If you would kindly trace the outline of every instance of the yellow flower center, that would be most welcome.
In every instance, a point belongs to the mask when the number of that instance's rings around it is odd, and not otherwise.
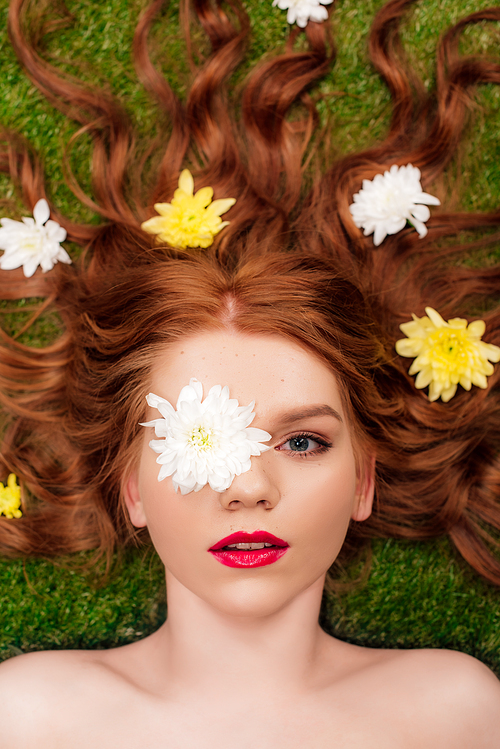
[[[182,198],[173,199],[172,203],[177,210],[172,214],[171,221],[172,229],[181,233],[185,231],[186,237],[190,237],[185,241],[190,241],[198,232],[202,231],[203,226],[207,219],[207,213],[206,208],[198,206],[194,203],[195,199],[191,196],[185,196]]]
[[[451,370],[465,366],[471,366],[472,362],[478,357],[473,343],[470,339],[466,330],[441,328],[430,334],[428,338],[429,352],[433,366],[440,366],[445,368]]]
[[[20,244],[23,250],[34,254],[39,252],[41,247],[41,238],[39,234],[28,236],[23,238]]]
[[[208,429],[203,426],[196,426],[191,432],[188,438],[191,445],[199,452],[204,452],[211,451],[214,447],[216,442],[214,430],[209,428]]]

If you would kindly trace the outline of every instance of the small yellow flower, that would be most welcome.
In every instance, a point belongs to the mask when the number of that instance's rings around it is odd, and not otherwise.
[[[426,306],[425,311],[427,315],[421,318],[413,315],[413,321],[400,325],[400,330],[409,337],[397,341],[395,347],[398,354],[405,357],[416,357],[409,370],[410,375],[416,374],[415,387],[421,389],[429,385],[429,401],[436,401],[440,396],[443,402],[448,402],[455,394],[459,383],[465,390],[470,390],[472,384],[484,389],[488,386],[486,377],[494,372],[491,362],[498,362],[500,358],[500,348],[492,344],[484,343],[481,338],[485,330],[485,323],[481,319],[468,324],[466,319],[454,318],[447,322],[432,308]]]
[[[21,501],[21,488],[16,484],[17,479],[16,474],[12,473],[8,476],[7,485],[6,487],[0,481],[0,515],[4,515],[8,518],[19,518],[23,515],[20,509]]]
[[[212,187],[205,187],[199,190],[194,195],[194,181],[189,169],[184,169],[180,176],[178,185],[171,203],[161,203],[155,204],[155,210],[161,215],[151,218],[142,224],[142,229],[147,232],[158,236],[158,240],[178,248],[197,247],[208,248],[213,242],[213,238],[230,222],[221,220],[220,215],[226,212],[237,201],[233,198],[221,199],[212,201],[213,191]]]

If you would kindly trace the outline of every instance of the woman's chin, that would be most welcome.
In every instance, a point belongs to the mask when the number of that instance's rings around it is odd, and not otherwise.
[[[307,579],[298,579],[291,576],[287,579],[280,575],[273,579],[259,579],[255,577],[243,579],[213,583],[205,586],[197,585],[189,585],[185,593],[191,594],[218,613],[228,617],[253,619],[269,617],[278,614],[304,595],[311,595],[320,601],[323,588],[325,575],[323,574],[318,577]],[[170,606],[169,586],[167,580],[167,594]]]
[[[241,619],[253,619],[270,617],[277,614],[287,606],[295,596],[291,593],[287,596],[285,591],[276,589],[265,591],[261,588],[252,590],[245,586],[243,590],[236,590],[226,591],[218,597],[207,601],[212,607],[225,616]]]

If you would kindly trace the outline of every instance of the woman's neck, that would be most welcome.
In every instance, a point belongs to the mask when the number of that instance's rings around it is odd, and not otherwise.
[[[325,651],[334,641],[319,628],[318,619],[324,580],[320,579],[277,611],[258,616],[234,616],[218,610],[192,592],[167,572],[168,619],[150,640],[154,650],[155,668],[165,675],[165,690],[191,694],[193,698],[207,693],[230,700],[237,696],[239,703],[244,695],[287,693],[301,692],[320,681],[325,662]]]

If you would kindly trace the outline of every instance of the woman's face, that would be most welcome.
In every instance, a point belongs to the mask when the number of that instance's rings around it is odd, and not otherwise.
[[[362,520],[370,515],[373,490],[372,470],[358,476],[349,429],[335,377],[319,359],[299,345],[279,336],[258,336],[227,332],[207,332],[184,340],[166,352],[153,371],[152,392],[168,400],[175,407],[181,389],[194,377],[203,384],[203,398],[214,385],[228,386],[230,395],[243,407],[255,400],[253,427],[258,427],[272,434],[271,449],[251,459],[251,469],[234,478],[229,489],[219,494],[207,485],[199,491],[183,495],[175,492],[170,476],[159,483],[157,455],[147,443],[156,436],[152,427],[145,427],[139,466],[127,484],[126,499],[132,522],[137,526],[147,525],[154,544],[169,573],[193,593],[223,612],[238,615],[266,615],[281,608],[324,576],[340,550],[351,518]],[[285,553],[272,563],[254,567],[228,567],[209,551],[218,541],[238,532],[266,531],[289,545]],[[148,420],[161,417],[156,409],[149,409]]]

